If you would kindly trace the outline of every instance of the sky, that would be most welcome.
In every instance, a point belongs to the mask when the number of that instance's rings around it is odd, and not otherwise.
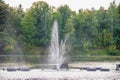
[[[20,4],[21,4],[24,10],[25,10],[31,7],[33,2],[39,1],[43,1],[47,2],[50,6],[53,6],[57,8],[58,7],[62,5],[66,4],[74,11],[78,12],[80,8],[81,9],[85,9],[83,10],[87,9],[91,9],[93,6],[95,9],[99,9],[102,5],[106,10],[108,8],[111,2],[113,2],[113,0],[3,0],[12,7],[16,7]],[[115,0],[115,4],[118,5],[120,2],[120,0]]]

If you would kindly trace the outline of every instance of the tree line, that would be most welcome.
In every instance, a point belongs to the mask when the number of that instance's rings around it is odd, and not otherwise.
[[[21,4],[17,7],[11,7],[2,0],[0,0],[0,54],[7,54],[7,53],[12,51],[17,48],[17,45],[19,45],[26,49],[28,48],[35,47],[40,47],[46,49],[50,43],[51,33],[52,28],[53,24],[54,21],[57,20],[59,28],[59,36],[60,40],[65,38],[66,34],[70,33],[69,34],[70,38],[69,39],[71,46],[72,44],[73,51],[75,50],[88,49],[94,48],[95,49],[107,49],[109,53],[111,50],[110,55],[115,55],[119,54],[120,55],[119,53],[112,52],[120,49],[120,4],[116,5],[114,1],[110,3],[110,5],[108,9],[104,9],[104,7],[100,7],[99,10],[95,10],[94,8],[90,9],[91,10],[87,9],[86,10],[80,9],[78,13],[74,11],[71,10],[68,5],[63,5],[57,8],[57,9],[53,6],[51,6],[47,3],[43,1],[34,2],[31,7],[25,11],[24,12]]]

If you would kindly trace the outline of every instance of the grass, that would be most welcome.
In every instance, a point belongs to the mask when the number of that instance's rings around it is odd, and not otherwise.
[[[72,51],[71,50],[70,56],[72,61],[116,61],[120,60],[120,58],[117,54],[118,57],[115,56],[117,55],[112,56],[108,54],[108,51],[104,48],[93,48],[95,49],[91,48],[93,49],[85,49],[87,50],[83,49],[76,49]],[[45,54],[46,56],[48,53],[47,49],[48,51],[48,49],[43,48],[39,47],[30,47],[32,48],[28,48],[26,52],[26,55],[31,55],[33,56],[28,56],[26,57],[26,61],[29,61],[34,63],[37,62],[43,62],[46,58],[43,59],[43,55]],[[117,50],[117,53],[120,53],[120,50]]]
[[[68,56],[70,57],[70,62],[73,61],[120,61],[120,55],[120,50],[117,50],[117,51],[119,54],[119,55],[115,56],[117,55],[111,56],[110,54],[109,56],[106,49],[90,49],[84,50],[80,49],[76,49],[76,50],[70,52],[72,53]],[[48,54],[47,51],[47,49],[39,47],[31,47],[33,48],[28,48],[25,54],[24,59],[26,62],[31,63],[42,63],[47,60],[48,57],[42,55],[47,54]],[[1,55],[0,60],[3,61],[8,61],[9,59],[10,58],[6,58],[9,56],[4,56],[2,57]]]
[[[91,49],[93,50],[89,49],[87,52],[88,55],[95,56],[105,56],[106,54],[106,49]]]
[[[95,48],[93,49],[77,49],[73,51],[72,51],[71,55],[76,56],[82,56],[80,55],[85,56],[120,56],[120,50],[114,49],[116,50],[111,50],[103,48]],[[115,53],[113,55],[110,53]]]
[[[95,49],[88,49],[84,50],[82,49],[78,49],[74,51],[71,53],[71,57],[72,61],[120,61],[120,50],[119,50],[110,51],[112,50],[108,51],[108,49],[102,48],[103,49],[97,48]],[[111,55],[112,52],[116,54],[118,55]]]

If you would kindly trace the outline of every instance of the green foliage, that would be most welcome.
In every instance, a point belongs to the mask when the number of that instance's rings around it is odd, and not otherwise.
[[[97,43],[100,45],[97,45],[105,48],[106,48],[114,44],[113,37],[112,39],[112,34],[107,31],[104,29],[103,31],[99,36],[99,40],[97,40],[101,42]]]
[[[37,1],[39,2],[34,2],[32,6],[28,11],[23,19],[21,23],[22,25],[22,29],[24,36],[25,42],[31,45],[45,47],[47,47],[48,43],[49,45],[50,39],[50,35],[51,27],[52,19],[53,17],[51,15],[52,11],[48,4],[47,3],[42,1]]]
[[[2,24],[5,24],[8,16],[8,5],[3,2],[5,1],[0,1],[0,25]],[[0,31],[2,29],[1,26],[0,27]]]
[[[98,30],[99,34],[100,33],[105,29],[109,30],[110,28],[109,29],[110,25],[111,24],[107,24],[109,21],[109,17],[110,17],[107,12],[103,7],[100,7],[100,8],[97,12],[96,16],[98,20],[98,28],[97,26]]]
[[[70,43],[73,48],[72,52],[76,54],[80,54],[89,55],[87,54],[94,55],[100,55],[119,55],[119,51],[116,49],[120,49],[120,4],[117,6],[113,1],[109,6],[108,10],[105,10],[104,7],[100,7],[100,9],[96,11],[93,7],[91,10],[84,10],[80,9],[78,13],[72,11],[67,5],[61,6],[57,9],[52,6],[49,6],[46,2],[42,1],[34,2],[31,7],[31,8],[24,12],[21,5],[15,8],[14,7],[10,7],[2,0],[0,0],[0,50],[2,53],[11,51],[15,49],[15,46],[18,40],[19,41],[24,45],[24,49],[27,49],[25,54],[42,54],[46,53],[45,51],[50,43],[51,33],[54,19],[58,21],[59,31],[59,36],[60,40],[65,38],[66,34],[69,34],[69,39]],[[37,48],[36,50],[37,46],[40,50],[40,52]],[[96,50],[95,51],[91,49],[96,49]],[[99,50],[97,50],[97,49],[101,49]]]
[[[114,30],[114,41],[115,41],[116,46],[118,49],[120,49],[120,27],[119,26],[117,28],[115,28],[115,30]],[[119,24],[120,25],[120,24]]]
[[[120,54],[119,53],[118,51],[117,51],[115,46],[113,45],[111,46],[109,46],[106,50],[107,55],[115,56]]]
[[[115,43],[117,48],[120,49],[120,3],[117,8],[117,13],[116,17],[118,17],[114,19],[118,19],[115,21],[117,21],[116,28],[115,26],[114,33],[114,37]]]
[[[67,30],[71,28],[68,28],[72,26],[67,26],[68,24],[66,23],[70,21],[68,20],[71,19],[72,13],[71,9],[66,5],[62,6],[60,6],[57,10],[57,15],[58,19],[57,17],[59,28],[59,33],[60,39],[66,38],[65,37],[68,32],[69,34],[69,30]],[[72,24],[72,23],[71,22],[71,24]],[[71,30],[70,29],[70,31],[71,31]]]
[[[4,41],[3,37],[4,37],[3,33],[6,27],[8,19],[9,10],[8,5],[4,3],[5,2],[1,0],[0,3],[0,53],[3,53],[4,51]]]
[[[73,22],[75,30],[76,39],[77,41],[76,42],[78,43],[75,43],[79,45],[77,46],[82,48],[86,42],[88,45],[89,43],[89,47],[94,45],[95,41],[94,43],[94,40],[97,36],[98,33],[97,28],[98,23],[97,19],[94,14],[94,13],[88,10],[81,12],[77,15],[74,17]]]
[[[110,30],[113,38],[115,42],[117,48],[119,48],[119,44],[120,46],[119,41],[120,37],[119,36],[120,22],[118,21],[120,21],[119,16],[119,8],[118,10],[119,5],[118,8],[115,4],[115,2],[113,2],[112,4],[111,2],[109,9],[108,10],[108,14],[109,18],[108,18],[110,21],[109,20],[110,24],[109,22],[110,26]]]
[[[32,45],[34,45],[35,39],[34,39],[36,32],[35,21],[34,17],[33,17],[30,15],[26,15],[23,19],[21,23],[22,25],[22,31],[24,36],[23,40],[28,43]]]
[[[5,41],[5,45],[4,50],[5,52],[9,52],[15,49],[14,48],[15,43],[14,39],[8,36],[9,37],[6,37],[4,41]]]
[[[19,7],[14,8],[10,8],[9,19],[9,25],[11,25],[14,30],[14,32],[16,35],[17,36],[23,35],[22,34],[21,27],[21,23],[22,19],[24,16],[24,12],[21,5],[19,5]]]

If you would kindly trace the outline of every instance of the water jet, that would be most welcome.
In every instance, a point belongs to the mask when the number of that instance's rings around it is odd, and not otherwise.
[[[48,63],[53,64],[55,64],[56,69],[60,70],[60,68],[68,68],[68,63],[66,63],[67,59],[65,56],[65,55],[67,52],[67,47],[66,43],[68,36],[64,37],[66,38],[60,41],[59,40],[59,35],[58,24],[56,20],[54,23],[52,32],[51,37],[51,42],[49,48],[49,54],[50,54],[48,58]]]

